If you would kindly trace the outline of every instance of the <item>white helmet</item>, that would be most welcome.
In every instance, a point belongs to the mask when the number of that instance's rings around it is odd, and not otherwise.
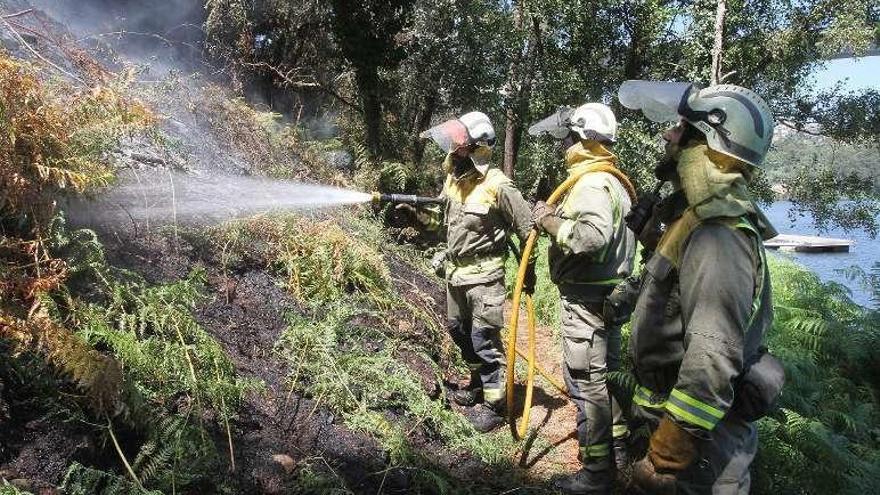
[[[766,102],[751,90],[738,86],[725,84],[702,88],[693,83],[629,80],[622,84],[618,93],[621,104],[630,109],[641,110],[646,117],[656,122],[675,121],[683,118],[706,136],[707,144],[711,149],[738,159],[754,166],[760,165],[772,142],[774,123],[772,113]]]
[[[481,112],[473,111],[460,116],[458,120],[464,124],[468,132],[470,142],[467,144],[475,144],[479,146],[487,146],[491,148],[494,144],[496,139],[496,135],[490,120],[487,115]]]
[[[586,140],[607,141],[612,142],[616,141],[617,123],[616,117],[610,108],[603,104],[597,103],[587,103],[576,108],[569,118],[571,130],[578,134],[581,138]]]
[[[587,103],[576,108],[562,107],[555,113],[532,125],[528,131],[530,135],[537,136],[544,134],[548,134],[557,139],[563,139],[571,132],[576,133],[581,139],[612,143],[616,141],[617,121],[615,116],[611,109],[604,104],[596,103]]]
[[[495,144],[495,131],[488,117],[483,112],[470,112],[456,119],[448,120],[421,133],[420,137],[424,139],[431,138],[446,152],[450,153],[463,146],[475,145],[490,148]]]

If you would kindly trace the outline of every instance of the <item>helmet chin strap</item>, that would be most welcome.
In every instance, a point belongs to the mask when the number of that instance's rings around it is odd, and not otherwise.
[[[568,135],[560,141],[562,145],[563,150],[567,150],[580,141],[580,137],[571,130]]]

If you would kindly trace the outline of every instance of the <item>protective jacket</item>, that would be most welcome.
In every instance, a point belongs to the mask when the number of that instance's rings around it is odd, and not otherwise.
[[[508,250],[507,240],[509,232],[513,231],[524,243],[532,227],[531,209],[509,178],[496,168],[476,168],[458,179],[452,174],[451,157],[447,156],[446,164],[447,176],[443,190],[445,201],[444,222],[447,232],[447,246],[446,279],[450,285],[457,286],[492,282],[503,278],[505,261]]]
[[[605,171],[584,174],[560,201],[555,212],[563,220],[556,236],[552,238],[548,254],[551,279],[565,293],[575,293],[592,300],[601,300],[614,286],[631,273],[636,243],[634,236],[622,220],[631,208],[631,199],[627,191],[617,178]],[[582,141],[567,150],[565,158],[569,174],[575,174],[583,168],[597,164],[615,165],[618,158],[597,141]]]
[[[704,437],[730,412],[739,378],[761,355],[763,338],[772,321],[771,287],[762,239],[775,234],[758,209],[748,198],[741,175],[724,172],[724,166],[713,166],[709,157],[718,158],[704,145],[683,151],[679,169],[687,198],[666,222],[668,226],[655,253],[645,266],[646,272],[634,315],[630,347],[638,383],[633,400],[646,414],[661,415],[666,412],[688,431]]]

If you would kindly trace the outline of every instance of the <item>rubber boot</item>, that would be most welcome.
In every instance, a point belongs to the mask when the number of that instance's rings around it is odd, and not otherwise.
[[[505,424],[506,420],[502,410],[504,406],[500,405],[494,406],[487,403],[482,403],[473,408],[470,414],[468,414],[468,418],[476,430],[481,433],[486,433],[495,429]]]
[[[470,407],[483,402],[482,384],[479,372],[475,371],[471,371],[470,380],[467,386],[451,393],[452,401],[461,406]]]
[[[574,474],[561,478],[555,482],[555,487],[565,494],[572,495],[610,495],[612,483],[612,475],[610,469],[604,469],[594,470],[587,467],[583,467]]]

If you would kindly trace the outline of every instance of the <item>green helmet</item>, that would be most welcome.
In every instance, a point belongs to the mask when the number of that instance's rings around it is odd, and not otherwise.
[[[640,110],[650,119],[657,122],[684,119],[706,136],[708,146],[715,151],[731,156],[754,166],[760,166],[772,142],[774,123],[770,108],[763,99],[751,90],[738,86],[725,84],[702,88],[692,83],[629,80],[622,84],[618,93],[621,104],[627,108]]]

